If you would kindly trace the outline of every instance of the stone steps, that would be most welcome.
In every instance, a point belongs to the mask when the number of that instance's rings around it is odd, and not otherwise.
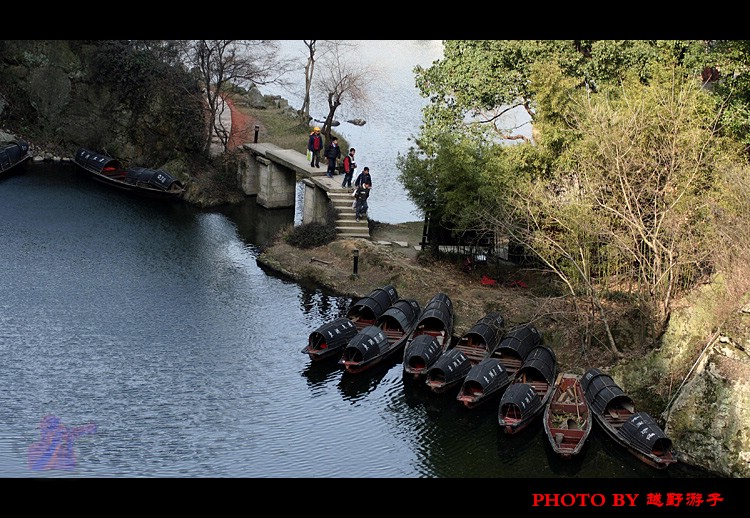
[[[339,187],[328,190],[328,196],[338,214],[335,224],[336,231],[339,237],[349,237],[371,239],[367,217],[363,218],[357,223],[355,216],[355,211],[352,207],[353,198],[348,189]]]

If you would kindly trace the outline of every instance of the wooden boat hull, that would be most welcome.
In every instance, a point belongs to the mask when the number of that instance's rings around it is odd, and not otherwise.
[[[13,139],[6,142],[0,142],[0,178],[17,172],[25,162],[31,158],[29,151],[29,143],[22,139]]]
[[[420,313],[420,307],[417,301],[413,299],[399,299],[379,317],[375,326],[367,326],[350,340],[343,352],[339,363],[347,372],[355,374],[367,370],[402,351]]]
[[[593,420],[580,383],[580,377],[572,373],[560,373],[557,378],[550,399],[544,410],[544,430],[553,451],[562,458],[569,459],[581,453],[592,429]]]
[[[357,332],[356,324],[347,318],[343,317],[322,325],[311,333],[308,338],[308,344],[303,348],[301,352],[308,355],[312,361],[318,361],[340,357],[349,340],[355,336]]]
[[[614,381],[612,377],[595,368],[586,372],[581,378],[581,385],[595,422],[612,440],[623,447],[641,461],[656,469],[665,469],[677,462],[671,440],[648,413],[636,411],[633,401]]]
[[[145,197],[159,199],[169,199],[181,196],[184,191],[184,186],[167,172],[162,170],[140,167],[123,167],[119,160],[84,148],[79,148],[73,158],[73,162],[89,174],[93,179],[111,187]]]
[[[427,371],[444,351],[449,348],[453,339],[454,311],[451,299],[444,293],[437,293],[428,303],[420,315],[417,323],[407,340],[403,358],[403,376],[418,380],[424,379]],[[428,335],[435,338],[438,346],[436,350],[427,351],[422,345],[431,342],[431,338],[426,337],[418,340],[416,345],[412,345],[416,339],[423,335]]]
[[[498,411],[498,423],[505,434],[514,434],[523,430],[534,420],[542,414],[552,394],[552,387],[557,375],[557,363],[555,353],[549,348],[539,344],[529,352],[521,367],[516,373],[512,383],[506,390],[501,399]]]

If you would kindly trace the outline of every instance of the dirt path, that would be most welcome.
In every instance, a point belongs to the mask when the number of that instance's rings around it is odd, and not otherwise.
[[[228,143],[228,149],[233,150],[248,142],[252,142],[254,137],[255,125],[262,126],[261,122],[254,117],[236,108],[233,101],[227,96],[224,100],[230,109],[232,121]]]

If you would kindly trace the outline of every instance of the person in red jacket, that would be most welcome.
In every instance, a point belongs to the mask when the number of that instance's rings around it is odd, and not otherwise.
[[[320,166],[321,152],[323,148],[323,138],[320,133],[320,127],[314,127],[313,131],[310,135],[308,142],[307,149],[312,152],[311,167],[319,168]]]
[[[347,188],[351,188],[353,175],[356,168],[356,162],[354,161],[355,153],[356,152],[355,148],[350,148],[348,155],[344,158],[343,163],[344,178],[342,182],[341,186]]]

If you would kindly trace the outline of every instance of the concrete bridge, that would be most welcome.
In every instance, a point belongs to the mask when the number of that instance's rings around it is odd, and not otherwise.
[[[316,222],[325,224],[329,204],[331,202],[337,214],[335,225],[339,237],[358,237],[370,239],[369,227],[366,218],[357,223],[349,190],[341,187],[342,175],[337,175],[332,178],[326,177],[326,166],[322,163],[320,168],[311,168],[306,156],[296,150],[284,149],[269,143],[246,143],[241,148],[246,151],[245,159],[241,161],[237,175],[239,184],[246,195],[255,195],[258,204],[269,209],[294,207],[296,200],[296,185],[300,179],[304,185],[302,223]]]

